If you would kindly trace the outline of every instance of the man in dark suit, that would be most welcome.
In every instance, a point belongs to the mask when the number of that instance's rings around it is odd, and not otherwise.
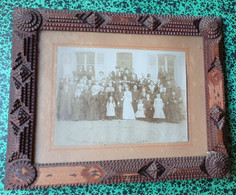
[[[159,77],[158,77],[161,81],[161,83],[165,86],[167,81],[168,75],[168,74],[164,67],[162,67],[159,73]]]
[[[116,69],[115,75],[117,80],[122,79],[123,78],[123,74],[120,69],[121,68],[117,66],[115,67]]]
[[[132,77],[131,78],[131,74],[128,68],[125,68],[124,72],[123,77],[126,76],[128,78],[126,79],[130,81]]]
[[[86,74],[85,69],[84,71],[84,67],[85,66],[81,65],[77,68],[79,69],[75,72],[74,71],[74,76],[78,78],[79,80],[83,78]]]
[[[148,88],[148,86],[149,86],[151,82],[153,82],[152,78],[151,80],[151,75],[149,74],[147,74],[147,79],[145,80],[145,84],[144,82],[146,88]]]
[[[146,79],[143,73],[141,76],[141,77],[138,82],[138,89],[141,91],[144,86],[145,88],[146,83]]]
[[[148,94],[147,93],[146,98],[144,101],[145,109],[145,113],[147,121],[152,121],[154,112],[153,106],[153,102],[151,98],[150,99],[150,94]]]
[[[123,99],[124,93],[123,88],[121,84],[119,84],[117,88],[117,90],[115,94],[116,106],[117,104],[116,111],[116,115],[117,119],[122,119],[123,103]]]
[[[181,96],[180,98],[176,97],[176,92],[174,91],[172,91],[168,98],[167,114],[167,118],[168,122],[173,122],[175,123],[180,121],[182,117],[181,114],[181,109],[180,105],[182,101]]]
[[[137,89],[137,85],[135,85],[133,86],[132,95],[132,100],[133,98],[132,103],[134,110],[135,113],[137,110],[137,106],[139,98],[139,94],[140,94],[139,90]]]
[[[88,67],[86,75],[88,79],[90,79],[95,76],[95,74],[94,67],[92,65],[88,66]]]

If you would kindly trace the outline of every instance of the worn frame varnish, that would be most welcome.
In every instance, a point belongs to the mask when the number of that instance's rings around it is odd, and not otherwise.
[[[84,11],[73,11],[41,10],[17,8],[14,10],[13,29],[12,62],[9,113],[8,142],[6,162],[5,190],[50,187],[54,186],[98,184],[106,184],[126,182],[133,182],[160,181],[178,179],[211,178],[229,177],[229,158],[225,146],[225,114],[224,80],[222,67],[223,59],[222,22],[220,18],[208,17],[174,16],[149,15]],[[44,164],[34,164],[33,159],[34,155],[35,117],[37,113],[36,104],[37,93],[36,84],[37,79],[38,51],[39,32],[44,30],[57,31],[74,31],[139,34],[169,35],[192,36],[202,36],[204,44],[205,88],[206,95],[207,133],[207,143],[208,151],[205,156],[193,156],[185,157],[125,160],[120,160],[89,162],[62,163]],[[38,184],[39,179],[49,178],[49,181],[54,180],[58,177],[51,174],[56,168],[65,174],[71,174],[71,182],[63,183],[63,178],[56,182],[51,182],[43,184]],[[74,169],[77,169],[76,173],[72,174]]]

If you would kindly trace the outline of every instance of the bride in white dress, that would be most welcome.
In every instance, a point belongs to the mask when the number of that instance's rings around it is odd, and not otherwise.
[[[134,108],[133,110],[132,103],[132,95],[131,90],[130,92],[128,86],[125,86],[125,89],[123,99],[123,119],[128,119],[130,120],[135,119]]]

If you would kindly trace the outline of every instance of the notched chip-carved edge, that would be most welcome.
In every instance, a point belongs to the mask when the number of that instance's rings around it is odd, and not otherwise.
[[[97,28],[101,26],[110,21],[110,17],[108,16],[103,16],[100,14],[96,12],[91,12],[87,13],[80,13],[76,14],[76,16],[77,18],[85,23],[89,24],[92,27]]]
[[[38,30],[63,31],[100,32],[142,34],[167,35],[196,36],[203,36],[204,47],[205,73],[209,72],[213,69],[219,69],[223,76],[221,64],[219,42],[222,36],[221,25],[221,19],[209,17],[175,16],[145,15],[139,14],[117,13],[55,10],[38,10],[17,8],[14,14],[13,37],[13,52],[12,61],[11,90],[12,98],[9,117],[9,140],[14,140],[14,142],[8,144],[6,179],[11,171],[10,167],[15,169],[14,165],[19,168],[25,167],[28,171],[33,167],[32,173],[37,175],[37,168],[42,165],[36,164],[32,165],[33,141],[35,120],[34,118],[35,110],[37,63],[38,52],[37,48],[39,37]],[[216,125],[218,129],[223,129],[225,121],[225,108],[221,106],[224,115],[219,117],[212,110],[212,116],[207,111],[207,122],[208,128],[207,132],[210,138],[208,147],[209,152],[216,147],[216,151],[208,153],[207,157],[201,156],[188,157],[141,159],[105,161],[95,162],[61,163],[44,164],[43,167],[70,166],[77,166],[86,165],[84,176],[88,178],[89,183],[83,183],[84,185],[91,184],[107,184],[125,182],[140,182],[158,180],[203,178],[227,176],[228,172],[227,161],[228,163],[228,154],[221,146],[221,140],[216,136],[222,132],[216,131],[212,132],[210,127],[214,127],[212,122]],[[21,183],[10,185],[6,181],[4,189],[39,188],[43,187],[80,185],[82,183],[74,184],[65,184],[62,182],[55,185],[35,185],[33,181],[27,179]],[[27,79],[18,75],[13,74],[23,67],[27,68],[26,73]],[[18,98],[21,102],[21,107],[14,106],[14,103]],[[17,115],[22,108],[26,114]],[[18,57],[18,53],[23,60],[23,64]],[[29,94],[21,99],[22,94]],[[74,177],[76,173],[72,173],[71,177]],[[210,101],[207,98],[207,93],[206,93],[206,101]],[[212,140],[213,135],[217,138]],[[218,80],[223,81],[220,76]],[[209,144],[213,147],[209,149]],[[219,95],[223,97],[224,93]],[[211,162],[220,162],[215,164]],[[206,85],[206,92],[208,89]]]

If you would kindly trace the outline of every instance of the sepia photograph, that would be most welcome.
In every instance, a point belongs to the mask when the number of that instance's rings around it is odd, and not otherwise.
[[[58,46],[57,56],[56,105],[55,133],[54,142],[55,146],[72,145],[70,146],[92,145],[133,144],[156,143],[187,142],[188,138],[187,107],[187,99],[186,56],[185,52],[181,51],[150,50],[146,49],[115,48],[103,47],[78,47]]]

